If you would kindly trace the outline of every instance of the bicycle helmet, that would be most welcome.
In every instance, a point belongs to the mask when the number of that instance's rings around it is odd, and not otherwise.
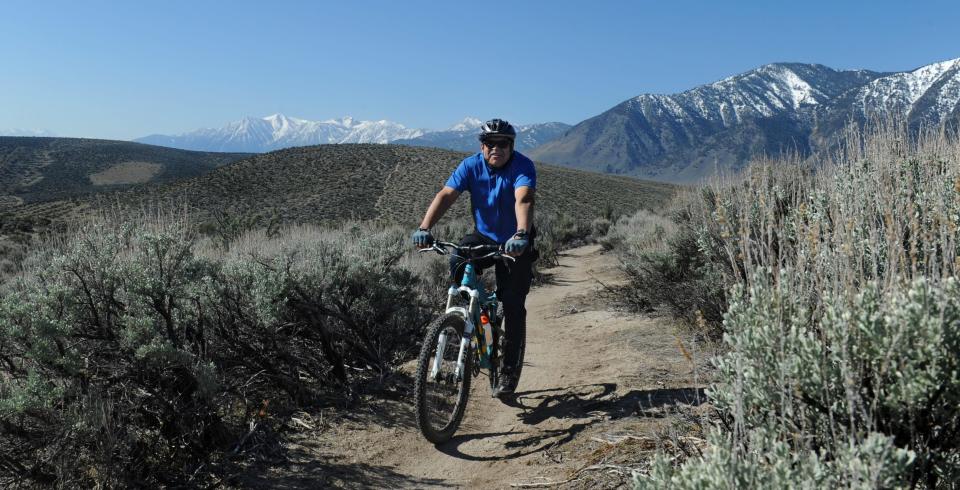
[[[478,138],[481,142],[490,137],[504,137],[514,141],[516,137],[516,132],[513,126],[508,121],[496,118],[483,123]]]

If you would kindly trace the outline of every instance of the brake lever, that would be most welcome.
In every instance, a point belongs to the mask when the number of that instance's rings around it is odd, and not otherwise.
[[[435,252],[441,255],[446,255],[447,251],[443,248],[439,246],[435,243],[434,243],[429,247],[417,249],[418,253],[431,252]]]

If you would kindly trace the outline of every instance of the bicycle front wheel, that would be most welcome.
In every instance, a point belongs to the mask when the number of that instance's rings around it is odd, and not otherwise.
[[[418,426],[426,439],[435,444],[445,442],[452,437],[462,420],[468,399],[472,372],[473,352],[467,352],[464,361],[464,368],[458,377],[456,370],[460,344],[465,327],[464,318],[456,313],[447,313],[436,320],[429,328],[420,351],[414,389],[414,396]]]

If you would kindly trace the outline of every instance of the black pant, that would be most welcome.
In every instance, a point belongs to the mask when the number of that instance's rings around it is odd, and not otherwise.
[[[494,265],[496,273],[496,294],[504,309],[505,335],[502,342],[504,353],[503,374],[509,378],[518,370],[521,344],[525,336],[526,316],[525,299],[529,291],[532,278],[532,264],[538,255],[534,247],[535,229],[529,233],[529,245],[514,263],[503,260],[486,259],[473,264],[479,278],[484,269]],[[498,243],[475,231],[462,238],[460,246],[494,245]],[[463,260],[451,256],[450,265],[451,275],[455,284],[460,285],[464,273]]]

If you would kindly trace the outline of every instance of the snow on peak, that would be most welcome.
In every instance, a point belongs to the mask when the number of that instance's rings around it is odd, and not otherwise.
[[[207,128],[172,136],[157,135],[163,137],[166,145],[180,148],[213,151],[237,151],[260,152],[290,147],[323,144],[348,143],[385,143],[399,139],[413,138],[423,135],[423,130],[408,129],[402,125],[385,120],[373,121],[356,121],[350,116],[323,121],[314,121],[296,118],[277,113],[264,117],[244,117],[219,128]]]
[[[960,58],[924,66],[908,72],[891,73],[885,76],[859,71],[840,72],[821,65],[793,63],[774,63],[678,94],[668,95],[642,95],[629,102],[650,117],[669,117],[679,121],[702,120],[721,123],[724,127],[739,123],[746,117],[770,117],[780,113],[797,111],[809,106],[832,104],[835,98],[851,90],[861,113],[922,110],[924,117],[934,120],[954,110],[960,100]],[[921,98],[927,103],[915,106]]]
[[[339,119],[329,119],[322,121],[317,122],[320,124],[339,126],[345,128],[352,128],[355,124],[354,118],[351,116],[346,116]],[[362,123],[366,121],[361,121]]]
[[[928,108],[934,112],[947,111],[958,103],[957,88],[960,84],[960,58],[923,66],[912,71],[896,73],[872,81],[856,95],[862,112],[901,110],[909,110],[937,84],[940,88],[933,95],[933,106]]]
[[[271,126],[275,133],[278,132],[285,132],[290,131],[293,126],[297,125],[298,121],[288,118],[280,113],[262,118],[265,121]]]
[[[450,131],[470,131],[474,130],[478,128],[482,125],[482,121],[480,119],[468,116],[459,122],[455,124],[448,129]]]
[[[960,58],[945,61],[924,66],[904,75],[909,95],[908,96],[911,103],[915,102],[918,99],[938,80],[948,71],[955,68],[960,67]]]
[[[34,129],[12,128],[8,128],[6,129],[0,129],[0,136],[17,136],[21,137],[25,136],[36,137],[52,137],[56,136],[54,132],[44,129]]]
[[[789,101],[791,106],[795,109],[799,108],[801,104],[817,104],[820,93],[807,82],[798,75],[795,71],[784,66],[776,66],[776,69],[771,70],[770,74],[777,83],[771,84],[771,89],[779,96]]]

